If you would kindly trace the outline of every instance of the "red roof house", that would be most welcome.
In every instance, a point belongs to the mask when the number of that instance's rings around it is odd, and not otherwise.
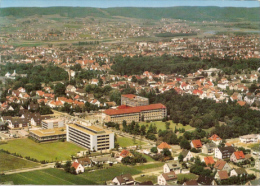
[[[191,143],[191,147],[193,148],[197,148],[195,149],[200,148],[202,147],[202,145],[201,140],[199,139],[197,140],[192,140]]]

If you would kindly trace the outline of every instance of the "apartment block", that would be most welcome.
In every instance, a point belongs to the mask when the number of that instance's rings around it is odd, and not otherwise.
[[[64,127],[64,120],[60,119],[48,119],[46,120],[42,120],[41,125],[42,123],[42,128],[44,129],[48,129],[57,128]]]
[[[133,95],[135,94],[124,94],[126,95],[121,95],[121,105],[125,105],[133,107],[140,106],[149,105],[149,99],[144,97]]]
[[[70,124],[66,125],[67,137],[67,141],[69,141],[79,145],[92,151],[94,150],[98,151],[102,150],[113,149],[114,147],[114,133],[109,131],[104,130],[101,128],[94,126],[84,126],[78,123],[74,123],[76,124]]]
[[[162,104],[158,103],[159,104],[154,104],[142,106],[134,107],[128,107],[121,109],[109,109],[104,111],[105,115],[106,113],[105,122],[113,122],[121,124],[123,121],[124,120],[128,123],[132,122],[133,121],[137,122],[142,121],[162,120],[163,118],[167,116],[167,111],[166,107]]]

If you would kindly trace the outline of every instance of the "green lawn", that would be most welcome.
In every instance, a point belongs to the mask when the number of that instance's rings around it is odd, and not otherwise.
[[[156,125],[158,131],[159,129],[163,130],[166,130],[165,122],[159,121],[151,121],[150,123],[142,122],[140,122],[140,127],[141,125],[145,125],[146,126],[147,124],[149,128],[149,125],[154,124]],[[184,131],[195,130],[195,128],[194,128],[189,125],[183,126],[183,125],[179,123],[179,124],[174,123],[171,121],[167,121],[170,122],[170,129],[173,129],[174,131],[176,125],[177,130],[179,128],[183,128],[186,130]]]
[[[62,170],[52,168],[28,172],[6,175],[1,176],[1,178],[0,182],[13,181],[15,185],[23,185],[27,184],[42,185],[95,185],[100,184],[104,185],[106,181],[111,180],[115,177],[119,175],[129,173],[132,175],[134,175],[142,173],[139,169],[138,171],[135,167],[126,166],[122,165],[116,165],[112,167],[110,167],[107,169],[98,170],[91,172],[86,172],[82,174],[78,175],[74,175],[67,173]]]
[[[208,133],[210,133],[213,129],[214,131],[215,127],[212,127],[208,129],[202,129]]]
[[[147,159],[147,162],[155,162],[155,160],[149,156],[144,154],[141,155]]]
[[[125,147],[137,145],[142,145],[146,144],[146,143],[139,141],[141,140],[136,139],[135,142],[135,144],[133,140],[133,139],[126,137],[119,137],[118,136],[117,141],[121,147]]]
[[[36,163],[16,157],[6,153],[2,152],[0,152],[0,172],[11,170],[23,168],[35,167],[41,165],[37,163]]]
[[[146,164],[141,165],[132,167],[135,168],[137,170],[142,171],[146,169],[148,169],[157,168],[162,169],[162,166],[166,163],[158,162],[160,163]]]
[[[253,168],[254,169],[249,169],[256,172],[260,172],[260,170]]]
[[[260,149],[260,147],[259,149],[260,145],[257,143],[253,144],[250,144],[249,147],[254,151],[258,151],[259,153]]]
[[[90,181],[87,177],[83,177],[80,175],[74,175],[67,173],[62,170],[56,169],[42,169],[44,170],[40,170],[28,172],[13,174],[1,176],[1,182],[12,181],[13,181],[15,185],[26,185],[30,184],[37,185],[95,185],[96,183],[97,182]]]
[[[140,182],[151,181],[153,182],[153,184],[157,183],[157,176],[148,176],[144,175],[146,176],[140,177],[135,178],[135,180]]]
[[[198,176],[192,173],[187,173],[189,174],[177,174],[177,180],[180,181],[184,179],[184,178],[188,180],[197,179],[198,177]]]
[[[67,160],[70,159],[70,156],[75,154],[81,150],[85,150],[84,149],[71,143],[67,142],[59,142],[41,143],[37,143],[29,139],[15,139],[17,140],[12,140],[5,144],[0,145],[0,149],[8,150],[9,152],[13,153],[15,152],[22,155],[23,157],[28,156],[29,156],[38,160],[41,160],[56,161],[56,159],[59,161],[63,160]]]

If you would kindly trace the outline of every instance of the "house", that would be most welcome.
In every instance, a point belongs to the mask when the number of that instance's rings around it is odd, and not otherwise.
[[[202,153],[207,154],[214,153],[215,149],[216,147],[217,149],[217,145],[214,143],[206,143],[208,144],[204,144],[202,147]]]
[[[170,150],[168,151],[172,151],[171,148],[172,147],[165,142],[162,142],[161,144],[157,146],[158,153],[161,153],[165,147],[166,148]]]
[[[24,118],[13,118],[9,121],[9,125],[7,125],[11,128],[17,128],[28,127],[30,122],[29,121],[28,119]]]
[[[217,145],[219,145],[222,141],[222,139],[216,134],[213,135],[209,138],[207,138]]]
[[[144,182],[136,183],[136,185],[154,185],[152,181],[146,181]]]
[[[75,86],[71,85],[68,85],[66,88],[66,92],[75,92],[76,90]]]
[[[125,149],[123,149],[119,155],[120,161],[122,158],[129,157],[127,156],[132,157],[133,157],[133,154],[127,150]]]
[[[214,169],[218,171],[223,170],[225,170],[229,172],[231,169],[231,168],[227,162],[223,160],[217,160],[217,161],[214,166]]]
[[[104,157],[98,157],[92,158],[92,162],[96,164],[117,164],[118,163],[116,159],[112,157],[106,156],[102,156]]]
[[[214,165],[215,161],[214,161],[213,157],[209,156],[205,157],[204,156],[204,161],[207,166]]]
[[[73,162],[71,166],[72,167],[74,167],[76,171],[77,174],[84,172],[84,167],[80,164],[81,163]]]
[[[134,185],[135,183],[135,182],[132,176],[128,173],[127,174],[123,174],[119,176],[116,176],[112,181],[114,185]]]
[[[191,142],[191,146],[192,148],[196,148],[197,149],[202,147],[202,144],[200,139],[196,140],[192,140]]]
[[[239,168],[231,170],[230,174],[230,178],[232,176],[238,176],[247,175],[247,173],[245,169],[243,168]]]
[[[85,158],[79,158],[74,161],[80,164],[84,167],[91,167],[92,166],[92,162],[91,161],[88,157],[83,157]]]
[[[197,180],[191,180],[184,182],[183,185],[198,185],[198,184]]]
[[[241,162],[245,160],[245,156],[243,152],[244,151],[235,151],[237,152],[233,152],[233,153],[230,157],[230,161],[235,162],[236,163]]]
[[[215,158],[222,159],[230,158],[230,156],[231,156],[234,151],[235,153],[235,151],[234,147],[230,146],[226,147],[221,147],[215,148]]]
[[[28,110],[32,110],[35,111],[39,108],[39,104],[37,103],[35,103],[31,102],[28,106]]]
[[[218,180],[224,180],[229,178],[228,173],[228,172],[224,170],[225,171],[218,171],[215,176],[214,178]]]
[[[164,164],[163,168],[163,172],[166,173],[173,171],[177,174],[181,173],[180,172],[181,167],[179,163],[179,161],[171,161],[169,162]]]
[[[256,134],[251,134],[242,136],[239,137],[240,141],[240,142],[245,143],[257,143],[258,141],[258,135]]]
[[[160,185],[172,185],[176,183],[177,181],[177,176],[174,171],[170,171],[172,172],[164,173],[163,173],[157,177],[158,183]]]
[[[197,181],[198,184],[201,185],[217,185],[215,181],[214,182],[214,178],[208,176],[200,175]]]
[[[183,161],[189,161],[192,157],[193,159],[193,156],[191,152],[189,150],[183,149],[184,150],[180,153],[183,155]]]

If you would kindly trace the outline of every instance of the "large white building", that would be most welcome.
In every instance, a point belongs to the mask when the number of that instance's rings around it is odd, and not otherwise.
[[[45,129],[59,128],[64,127],[64,120],[60,119],[49,119],[45,120],[42,120],[41,125],[42,123],[42,128]]]
[[[98,151],[101,150],[106,150],[113,149],[114,147],[114,133],[109,131],[104,130],[101,128],[94,126],[84,126],[80,124],[76,123],[74,124],[69,124],[65,127],[67,127],[67,141],[70,141],[79,145],[85,148],[89,149],[93,151],[94,150]]]

